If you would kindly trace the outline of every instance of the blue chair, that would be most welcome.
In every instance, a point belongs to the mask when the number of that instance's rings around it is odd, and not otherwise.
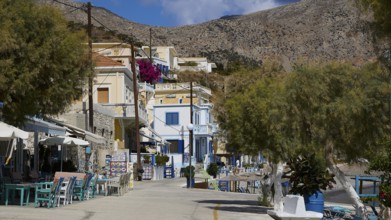
[[[43,203],[47,204],[47,208],[51,208],[55,207],[58,202],[60,191],[61,186],[64,180],[64,177],[60,177],[62,178],[56,179],[52,182],[46,182],[36,183],[35,194],[35,206],[36,208],[43,205]]]
[[[81,184],[79,180],[78,182],[74,187],[73,195],[81,201],[82,201],[87,198],[88,200],[89,192],[89,188],[91,180],[93,176],[92,174],[86,174]]]
[[[91,178],[90,184],[88,190],[89,190],[88,195],[89,198],[95,198],[96,193],[97,189],[97,183],[98,175],[96,174],[94,175],[92,175],[92,180]]]

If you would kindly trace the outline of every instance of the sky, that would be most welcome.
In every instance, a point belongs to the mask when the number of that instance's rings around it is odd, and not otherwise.
[[[241,15],[272,8],[291,3],[301,1],[299,0],[74,0],[80,2],[90,2],[94,6],[103,7],[113,12],[118,15],[131,21],[147,25],[157,26],[172,27],[186,25],[197,24],[222,17],[228,15]]]

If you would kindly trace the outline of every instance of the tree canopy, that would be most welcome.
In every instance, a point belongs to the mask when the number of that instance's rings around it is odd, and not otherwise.
[[[40,6],[29,0],[0,0],[0,42],[0,97],[0,101],[4,102],[3,116],[5,121],[15,125],[23,123],[25,116],[56,114],[63,112],[66,106],[79,97],[89,69],[87,52],[86,35],[82,32],[71,32],[68,27],[68,23],[57,10],[49,6]]]
[[[324,149],[327,141],[332,141],[335,148],[335,153],[347,160],[352,160],[363,155],[388,135],[389,128],[388,107],[388,93],[390,89],[388,83],[388,73],[377,64],[368,64],[361,67],[353,67],[352,65],[335,63],[321,64],[316,63],[312,65],[297,64],[292,72],[288,74],[265,74],[245,89],[227,94],[224,106],[224,117],[220,120],[226,132],[230,147],[234,146],[236,151],[253,154],[261,150],[272,151],[275,158],[287,158],[289,153],[299,148],[309,148],[315,150]]]
[[[283,118],[280,109],[283,109],[283,96],[281,96],[283,76],[284,72],[282,68],[278,63],[271,62],[266,64],[258,71],[242,69],[229,77],[225,84],[225,95],[217,99],[216,108],[219,111],[218,118],[221,128],[225,131],[228,141],[227,148],[233,152],[257,155],[261,148],[264,150],[271,145],[275,149],[282,149],[276,146],[281,147],[280,128]]]
[[[373,11],[375,19],[380,28],[381,29],[387,34],[391,34],[391,1],[387,0],[361,0],[361,1],[366,8],[371,8]]]
[[[328,166],[336,176],[362,213],[364,212],[363,205],[353,188],[343,174],[336,165],[336,159],[347,161],[351,161],[361,157],[365,157],[379,147],[381,143],[389,137],[390,121],[388,114],[388,96],[391,90],[388,79],[388,73],[378,63],[370,63],[357,68],[350,64],[334,63],[325,63],[304,64],[298,63],[294,67],[292,72],[285,74],[268,74],[252,83],[240,93],[227,95],[225,103],[225,114],[222,127],[226,130],[228,145],[235,147],[235,152],[241,152],[245,154],[253,154],[260,151],[267,154],[270,160],[278,163],[298,154],[315,153],[323,153]]]
[[[290,131],[297,142],[304,146],[312,146],[324,148],[328,143],[335,147],[332,153],[338,154],[348,161],[364,155],[387,137],[389,133],[388,102],[388,95],[390,91],[388,80],[388,73],[377,64],[368,64],[361,67],[354,67],[348,64],[328,63],[329,64],[297,65],[292,73],[286,81],[287,107],[288,123],[292,130]]]

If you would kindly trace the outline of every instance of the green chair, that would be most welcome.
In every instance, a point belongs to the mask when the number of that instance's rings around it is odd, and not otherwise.
[[[77,183],[74,187],[73,196],[77,198],[81,201],[85,200],[83,199],[88,199],[89,193],[89,188],[91,180],[93,176],[92,174],[86,174],[82,182],[78,181]]]
[[[93,176],[90,183],[89,190],[88,194],[89,198],[95,198],[96,193],[97,189],[97,183],[98,175],[96,174],[94,175]]]
[[[35,207],[43,206],[43,203],[47,204],[47,208],[51,208],[55,207],[58,202],[60,190],[61,185],[64,180],[64,177],[60,177],[62,178],[56,179],[52,182],[46,182],[36,183],[35,194]]]

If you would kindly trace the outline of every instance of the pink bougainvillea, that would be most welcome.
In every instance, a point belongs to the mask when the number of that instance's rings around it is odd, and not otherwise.
[[[137,63],[139,65],[140,75],[140,81],[145,82],[152,84],[154,84],[159,81],[161,76],[161,72],[159,68],[155,65],[153,63],[152,65],[150,61],[146,59],[141,59],[143,60],[138,60]]]

